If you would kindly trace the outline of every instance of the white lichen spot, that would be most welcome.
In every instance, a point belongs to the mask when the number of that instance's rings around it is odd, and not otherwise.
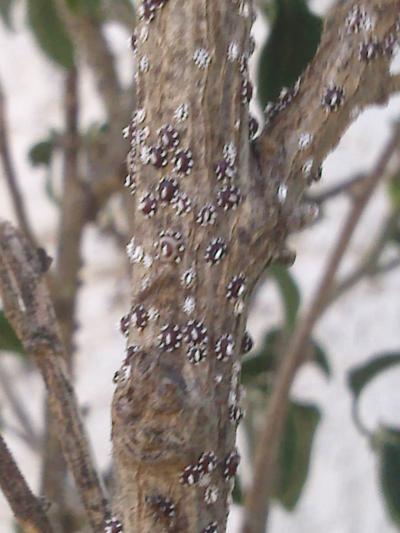
[[[227,57],[229,62],[233,62],[237,61],[240,55],[240,49],[238,43],[234,41],[233,41],[229,44],[228,48]]]
[[[210,486],[206,488],[204,495],[204,499],[207,505],[215,504],[218,499],[219,492],[218,488],[214,485],[210,485]]]
[[[236,160],[237,154],[237,149],[233,142],[226,144],[223,149],[223,155],[225,159],[230,165],[234,165]]]
[[[148,314],[150,322],[151,321],[156,321],[159,319],[160,315],[158,310],[154,307],[150,307],[148,310]]]
[[[152,267],[153,263],[153,259],[152,256],[148,255],[145,255],[143,259],[143,261],[144,267],[148,269]]]
[[[314,162],[315,161],[311,158],[307,160],[306,160],[302,167],[302,172],[304,176],[309,177],[311,174],[313,168]]]
[[[146,290],[150,286],[151,278],[149,276],[145,276],[142,281],[140,286],[142,291]]]
[[[186,103],[179,105],[177,109],[175,110],[174,117],[178,122],[182,122],[186,120],[189,116],[189,107]]]
[[[143,56],[139,61],[139,70],[143,73],[145,73],[149,71],[150,65],[149,60],[147,56]]]
[[[194,297],[190,296],[189,296],[185,298],[183,306],[183,311],[188,315],[192,315],[195,310],[196,306],[195,300]]]
[[[144,108],[140,108],[135,111],[133,119],[135,123],[135,124],[139,124],[143,123],[146,117],[146,112]]]
[[[239,14],[244,17],[247,18],[250,16],[251,12],[250,6],[248,1],[246,0],[242,0],[240,1],[239,10]]]
[[[221,374],[217,374],[214,379],[215,383],[218,385],[222,383],[223,379],[223,375]]]
[[[150,163],[151,159],[151,149],[149,146],[145,145],[142,145],[140,149],[140,160],[143,165],[146,165]]]
[[[288,187],[285,185],[287,184],[280,184],[278,187],[277,192],[277,196],[278,202],[282,204],[286,201],[288,193]]]
[[[130,126],[126,126],[122,131],[122,135],[124,139],[128,139],[129,137],[130,130]]]
[[[138,36],[141,43],[145,43],[147,41],[149,34],[149,30],[148,25],[144,24],[141,28]]]
[[[197,67],[201,68],[202,69],[206,69],[209,65],[211,60],[208,51],[204,48],[197,48],[194,53],[193,55],[193,59]]]
[[[313,139],[313,135],[310,133],[305,132],[305,133],[300,134],[298,144],[300,150],[304,150],[308,148],[310,145]]]
[[[126,247],[127,254],[129,259],[131,263],[139,263],[143,260],[144,254],[144,252],[143,247],[135,244],[135,240],[133,237]]]

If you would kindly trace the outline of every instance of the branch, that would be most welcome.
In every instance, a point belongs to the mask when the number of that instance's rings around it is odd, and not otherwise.
[[[62,18],[75,45],[76,51],[83,54],[86,61],[92,71],[96,81],[98,90],[102,98],[108,117],[110,121],[120,116],[121,110],[120,99],[122,92],[115,65],[115,61],[110,50],[107,42],[103,34],[100,21],[96,16],[92,16],[87,13],[82,13],[76,14],[69,8],[64,0],[57,0],[56,3],[59,14]]]
[[[364,175],[356,175],[347,180],[343,182],[333,186],[329,189],[318,194],[311,195],[307,196],[307,201],[321,205],[327,201],[335,198],[343,193],[354,194],[358,189],[361,182],[362,185],[362,182],[365,177]]]
[[[39,500],[35,497],[28,486],[2,436],[0,434],[0,486],[14,514],[18,524],[23,531],[31,533],[52,533],[53,530],[45,513],[42,505]]]
[[[261,209],[260,204],[264,205],[264,225],[268,214],[265,204],[276,205],[277,186],[285,187],[287,191],[282,211],[283,215],[290,216],[307,186],[318,176],[320,166],[326,157],[337,145],[346,130],[364,108],[372,104],[384,104],[399,87],[399,76],[390,76],[390,66],[395,46],[400,37],[398,17],[400,10],[400,0],[387,0],[383,10],[379,0],[365,0],[361,9],[356,1],[347,0],[336,4],[327,18],[318,51],[296,87],[281,96],[279,101],[268,107],[266,128],[255,146],[255,164],[259,167],[258,186],[253,199],[253,211],[259,213]],[[264,196],[260,198],[259,186],[264,186]],[[271,233],[270,228],[266,228],[265,233],[267,240]]]
[[[7,184],[10,192],[11,198],[18,223],[19,226],[30,241],[34,244],[35,240],[26,212],[23,199],[18,186],[18,181],[14,165],[12,159],[9,145],[7,120],[6,113],[6,99],[0,82],[0,160],[2,164]]]
[[[379,265],[379,260],[386,245],[390,239],[397,224],[399,216],[399,208],[393,210],[389,215],[383,226],[379,236],[365,258],[356,266],[354,270],[343,279],[336,283],[332,290],[330,295],[325,304],[326,309],[334,301],[350,289],[366,276],[380,274],[382,271]],[[398,258],[395,258],[383,267],[383,271],[391,270],[397,266]]]
[[[73,364],[73,335],[76,327],[75,318],[76,299],[81,263],[81,242],[86,221],[89,202],[88,192],[79,174],[79,133],[78,129],[79,113],[78,73],[75,67],[67,73],[64,85],[64,97],[65,131],[63,146],[63,187],[57,250],[56,271],[52,281],[54,285],[51,290],[64,345],[68,370],[72,374]],[[44,447],[42,457],[42,493],[51,501],[56,502],[59,512],[65,511],[66,467],[57,436],[56,422],[53,418],[46,402],[45,413],[45,426]]]
[[[53,308],[43,274],[43,267],[36,252],[25,238],[7,222],[0,222],[0,288],[6,315],[22,342],[27,353],[31,353],[45,381],[50,409],[57,422],[58,434],[65,458],[74,477],[91,525],[96,532],[101,531],[104,526],[104,519],[108,511],[107,503],[96,471],[94,467],[73,389],[64,369],[64,362],[67,358],[60,337]]]
[[[327,266],[310,305],[298,323],[288,343],[287,349],[282,359],[282,363],[277,373],[272,393],[268,403],[265,417],[260,434],[256,451],[254,465],[254,476],[253,483],[246,496],[245,505],[246,512],[243,533],[264,533],[269,501],[273,485],[275,465],[287,410],[290,389],[294,378],[299,367],[304,361],[307,353],[306,344],[331,292],[337,270],[352,238],[355,229],[372,195],[383,175],[387,166],[398,147],[400,140],[400,126],[397,124],[395,131],[373,170],[363,183],[363,190],[358,197],[348,215],[335,246],[328,261]]]

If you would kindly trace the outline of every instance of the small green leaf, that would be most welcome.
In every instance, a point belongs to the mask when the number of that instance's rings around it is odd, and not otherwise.
[[[379,374],[393,366],[400,364],[400,353],[388,353],[386,354],[382,354],[370,360],[365,364],[352,370],[349,374],[349,385],[354,396],[354,400],[356,401],[365,386]]]
[[[393,428],[385,428],[379,432],[378,439],[380,443],[378,451],[380,460],[379,475],[385,503],[388,510],[393,520],[400,527],[400,431]]]
[[[24,355],[24,351],[22,345],[10,324],[6,318],[3,311],[0,310],[0,350],[5,351],[10,351]]]
[[[319,343],[318,344],[315,340],[311,340],[314,351],[314,361],[327,378],[331,378],[331,369],[329,361],[325,352]]]
[[[292,331],[294,327],[300,303],[300,292],[294,278],[290,273],[287,268],[275,265],[268,268],[269,275],[274,278],[274,279],[278,285],[285,308],[286,324],[288,330]]]
[[[234,488],[232,493],[232,497],[234,502],[239,505],[243,504],[243,493],[239,476],[237,475],[236,474]]]
[[[33,166],[39,166],[41,165],[48,166],[50,165],[55,145],[54,144],[54,140],[48,139],[43,141],[39,142],[32,146],[29,151],[28,156],[30,161]]]
[[[73,45],[63,24],[59,17],[53,0],[27,0],[28,20],[30,26],[38,43],[47,56],[63,67],[70,68],[74,65],[74,58]]]
[[[305,0],[275,0],[273,11],[275,15],[270,34],[261,52],[258,77],[259,95],[260,102],[263,107],[270,101],[277,98],[282,88],[292,86],[301,74],[314,55],[319,43],[322,29],[322,20],[310,11]]]
[[[299,501],[302,491],[308,476],[313,443],[316,430],[321,417],[319,409],[316,406],[291,402],[289,409],[285,428],[280,450],[279,463],[279,472],[274,493],[274,497],[289,511],[293,510]]]
[[[14,6],[14,0],[0,0],[0,16],[4,23],[9,29],[13,29],[12,26],[12,9]]]

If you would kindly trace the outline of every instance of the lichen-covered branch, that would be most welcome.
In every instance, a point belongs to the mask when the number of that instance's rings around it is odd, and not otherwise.
[[[43,259],[24,237],[8,223],[0,221],[0,290],[6,315],[22,342],[27,353],[31,354],[43,377],[47,390],[50,409],[57,423],[59,440],[67,463],[73,475],[90,523],[95,531],[101,531],[108,511],[107,502],[96,471],[94,467],[86,437],[80,417],[79,409],[65,367],[66,358],[56,322],[55,316],[44,277],[44,271],[47,266]]]
[[[31,533],[52,533],[52,528],[41,503],[33,494],[27,484],[1,434],[0,435],[0,487],[12,510],[18,524],[24,532]]]
[[[294,88],[284,91],[278,101],[267,106],[265,128],[255,147],[256,160],[262,177],[267,178],[268,187],[264,196],[270,204],[270,183],[276,183],[275,191],[279,190],[284,199],[281,218],[286,218],[289,227],[294,208],[306,187],[315,180],[320,179],[320,168],[328,153],[334,149],[345,131],[363,109],[372,104],[384,104],[392,94],[399,89],[398,76],[390,75],[390,65],[399,44],[400,33],[399,0],[388,0],[383,3],[375,0],[367,0],[361,4],[348,0],[336,5],[327,17],[320,45],[313,60]]]

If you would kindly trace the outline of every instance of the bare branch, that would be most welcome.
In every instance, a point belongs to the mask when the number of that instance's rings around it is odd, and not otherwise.
[[[84,13],[75,14],[67,5],[66,0],[57,0],[56,3],[58,11],[64,22],[72,38],[78,53],[83,53],[85,59],[94,74],[97,84],[98,91],[101,96],[110,121],[120,116],[121,108],[119,99],[121,96],[122,92],[115,65],[115,61],[110,50],[102,31],[101,24],[97,17]]]
[[[359,186],[362,185],[363,179],[366,177],[363,175],[356,175],[347,180],[343,182],[333,186],[329,189],[318,194],[307,195],[307,200],[314,203],[318,204],[322,204],[328,200],[331,200],[344,193],[350,194],[351,195],[358,190]]]
[[[88,208],[90,201],[87,188],[80,178],[79,171],[79,162],[80,147],[78,126],[79,116],[78,75],[77,68],[72,68],[66,75],[64,86],[64,98],[65,130],[63,146],[63,187],[57,250],[56,271],[53,278],[52,294],[67,358],[67,366],[71,375],[73,368],[73,336],[75,329],[75,311],[79,272],[81,265],[81,242],[88,215]],[[66,473],[67,466],[65,462],[57,436],[57,425],[46,403],[45,414],[45,426],[44,447],[42,457],[42,492],[50,501],[57,502],[59,511],[63,511],[65,507]]]
[[[28,219],[22,196],[18,187],[18,181],[9,145],[7,120],[6,111],[6,99],[0,82],[0,158],[4,171],[5,176],[10,193],[12,202],[18,223],[21,229],[33,244],[35,243],[35,238]]]
[[[0,434],[0,486],[12,510],[19,525],[25,533],[52,533],[53,530],[40,502],[33,494],[28,486],[2,436]]]
[[[26,351],[32,355],[42,375],[47,389],[50,408],[57,422],[58,434],[65,458],[74,477],[91,525],[96,532],[103,530],[105,517],[108,511],[107,502],[96,471],[94,467],[73,389],[68,379],[65,364],[66,357],[57,326],[54,312],[44,278],[42,265],[36,252],[24,237],[7,222],[0,222],[0,287],[6,315],[22,342]]]
[[[254,476],[252,485],[246,496],[245,507],[246,512],[243,533],[262,533],[265,529],[265,525],[274,477],[274,469],[287,410],[290,389],[297,370],[304,361],[307,353],[305,346],[331,292],[337,270],[352,238],[355,229],[377,185],[383,177],[387,166],[398,147],[400,140],[400,127],[398,124],[395,131],[370,175],[365,179],[363,191],[356,200],[351,209],[341,231],[310,305],[299,321],[290,339],[280,367],[276,375],[272,393],[269,399],[264,420],[257,445],[254,464]]]

